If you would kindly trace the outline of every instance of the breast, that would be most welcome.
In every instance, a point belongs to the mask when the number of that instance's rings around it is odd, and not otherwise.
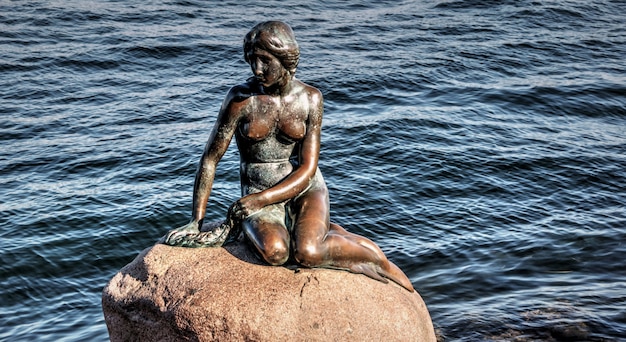
[[[279,122],[277,136],[281,139],[285,141],[290,143],[299,141],[303,139],[306,133],[306,126],[304,122],[300,120],[290,120],[287,122]]]
[[[256,120],[241,123],[239,126],[239,133],[244,137],[250,140],[255,141],[259,141],[264,139],[269,136],[273,129],[271,123],[261,119],[254,119]]]

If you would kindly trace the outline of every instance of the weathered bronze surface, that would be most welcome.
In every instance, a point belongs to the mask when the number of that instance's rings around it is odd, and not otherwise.
[[[294,78],[299,59],[299,48],[292,29],[284,22],[271,21],[258,24],[244,38],[244,56],[254,75],[245,82],[232,88],[226,96],[201,158],[195,180],[191,223],[168,232],[164,239],[164,243],[175,246],[200,247],[218,246],[237,237],[241,230],[270,265],[283,265],[291,257],[302,266],[334,268],[362,274],[384,282],[386,277],[413,292],[412,284],[403,272],[386,258],[378,246],[369,239],[349,232],[330,221],[329,197],[327,188],[318,166],[323,107],[323,99],[321,91]],[[230,207],[226,221],[208,232],[200,232],[217,165],[234,136],[236,140],[240,157],[240,174],[242,197]]]

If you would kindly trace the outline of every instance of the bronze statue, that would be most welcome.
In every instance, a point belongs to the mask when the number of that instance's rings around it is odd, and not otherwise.
[[[412,292],[412,283],[399,268],[388,260],[378,246],[369,239],[351,233],[329,220],[329,197],[327,188],[318,166],[323,107],[323,97],[319,90],[302,82],[294,77],[299,60],[299,48],[292,29],[284,22],[268,21],[256,25],[244,38],[244,57],[255,75],[229,91],[220,109],[215,125],[204,150],[195,179],[191,223],[171,231],[163,239],[169,245],[195,247],[218,246],[237,237],[241,230],[265,260],[272,265],[283,265],[292,256],[295,261],[306,267],[320,267],[340,269],[363,274],[378,280],[390,279]],[[242,197],[230,207],[226,222],[207,232],[200,232],[217,165],[234,135],[240,155],[240,176]]]

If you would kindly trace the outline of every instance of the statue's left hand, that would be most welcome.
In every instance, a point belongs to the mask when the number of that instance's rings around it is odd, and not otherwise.
[[[260,195],[256,194],[251,194],[241,198],[234,203],[231,208],[233,214],[236,219],[242,220],[251,215],[262,209],[265,205]]]

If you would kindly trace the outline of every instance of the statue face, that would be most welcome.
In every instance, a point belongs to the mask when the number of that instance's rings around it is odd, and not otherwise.
[[[287,83],[289,79],[289,75],[287,71],[276,57],[270,53],[260,48],[255,48],[249,53],[248,58],[252,72],[262,86],[268,88],[275,86],[281,87]]]

